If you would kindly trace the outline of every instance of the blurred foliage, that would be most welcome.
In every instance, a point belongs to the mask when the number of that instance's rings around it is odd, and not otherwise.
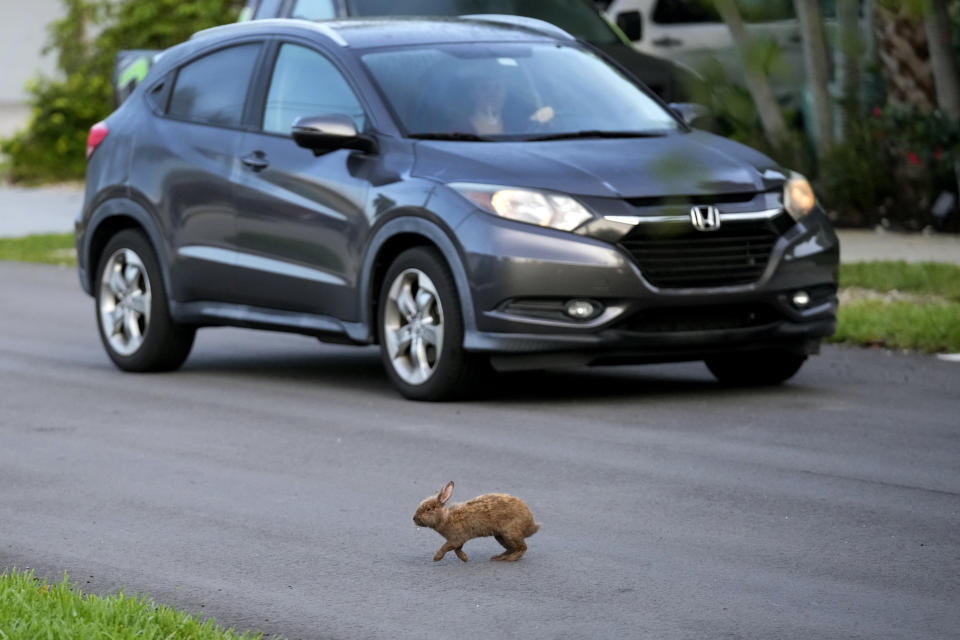
[[[826,209],[837,223],[843,226],[883,226],[915,230],[931,227],[941,230],[960,231],[960,213],[956,198],[952,210],[938,217],[930,210],[943,192],[958,193],[954,161],[960,157],[960,122],[952,121],[937,111],[926,113],[887,106],[883,78],[877,64],[863,64],[863,93],[849,105],[836,96],[837,116],[843,110],[850,114],[843,136],[821,160],[817,159],[805,118],[803,84],[793,84],[790,97],[780,90],[782,112],[790,130],[788,139],[775,146],[765,135],[750,93],[716,60],[698,68],[708,88],[693,98],[711,107],[713,118],[704,128],[765,152],[780,164],[801,172],[811,178]],[[758,65],[774,85],[784,77],[777,44],[758,38],[748,49],[748,64]],[[960,0],[951,0],[948,6],[952,24],[952,41],[960,61]],[[895,9],[903,8],[920,17],[929,0],[879,0],[882,5]]]
[[[848,226],[893,226],[911,230],[919,230],[929,226],[942,230],[960,231],[960,222],[957,215],[937,217],[930,213],[936,199],[943,192],[956,191],[957,186],[953,160],[960,155],[960,122],[951,121],[938,112],[922,114],[889,106],[885,108],[875,107],[871,115],[855,123],[843,141],[839,142],[825,158],[819,172],[818,185],[825,198],[825,204],[839,223]]]
[[[84,172],[86,139],[91,126],[112,112],[111,74],[115,55],[121,49],[163,49],[185,40],[198,30],[236,20],[242,4],[242,0],[86,0],[63,0],[65,16],[49,25],[49,41],[45,52],[56,52],[59,73],[57,77],[41,77],[28,84],[32,116],[26,128],[9,139],[0,141],[0,152],[6,155],[5,172],[12,181],[35,182],[82,178]]]

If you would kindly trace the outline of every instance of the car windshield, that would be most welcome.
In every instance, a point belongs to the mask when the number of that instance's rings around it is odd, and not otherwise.
[[[582,48],[551,43],[466,43],[381,49],[362,55],[362,59],[410,137],[499,140],[526,140],[570,137],[610,137],[661,134],[681,128],[676,119],[654,99],[595,54]]]
[[[405,0],[401,2],[394,0],[349,0],[350,16],[394,16],[398,15],[421,16],[453,16],[477,14],[505,14],[537,18],[553,24],[575,36],[597,44],[612,44],[619,41],[618,37],[586,0]]]

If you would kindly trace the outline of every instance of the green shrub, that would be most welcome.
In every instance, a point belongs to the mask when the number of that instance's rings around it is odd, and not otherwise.
[[[953,231],[958,224],[956,217],[937,219],[930,213],[937,195],[946,191],[956,191],[957,186],[952,159],[960,153],[960,122],[951,121],[938,111],[925,114],[893,107],[881,108],[875,107],[870,115],[860,120],[823,160],[818,184],[838,222],[847,226],[875,225],[880,223],[917,231],[929,225]]]
[[[112,91],[110,81],[115,54],[121,49],[163,49],[183,41],[198,30],[236,20],[242,0],[91,0],[62,0],[66,9],[64,17],[50,25],[48,50],[57,52],[59,75],[53,78],[42,77],[32,81],[28,88],[32,110],[30,121],[26,128],[9,139],[0,141],[0,151],[7,156],[5,169],[8,177],[13,181],[32,182],[82,178],[84,172],[86,139],[90,127],[112,111]],[[88,35],[95,30],[99,31],[95,38]]]

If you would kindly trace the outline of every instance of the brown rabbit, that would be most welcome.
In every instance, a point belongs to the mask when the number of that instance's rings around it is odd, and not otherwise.
[[[416,525],[434,529],[447,540],[432,559],[439,562],[448,551],[454,551],[460,560],[467,562],[468,558],[461,548],[468,540],[479,537],[493,536],[507,550],[502,554],[494,556],[490,560],[507,561],[517,561],[527,549],[525,539],[538,531],[540,525],[534,521],[532,514],[522,499],[506,494],[484,494],[466,502],[446,507],[454,486],[452,480],[435,496],[429,497],[421,502],[413,518]]]

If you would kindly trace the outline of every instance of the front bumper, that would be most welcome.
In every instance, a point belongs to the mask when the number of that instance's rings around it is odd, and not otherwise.
[[[840,244],[822,213],[817,211],[800,223],[790,224],[777,240],[761,278],[748,284],[703,288],[658,288],[650,283],[629,253],[621,246],[603,240],[516,223],[478,212],[466,219],[456,232],[463,244],[476,316],[476,330],[468,330],[464,345],[467,350],[525,357],[534,360],[537,354],[566,358],[574,363],[595,364],[616,361],[645,362],[701,359],[707,355],[741,350],[775,348],[811,354],[822,339],[834,333],[837,308],[836,294]],[[587,321],[576,321],[557,314],[527,313],[532,301],[541,306],[555,303],[557,310],[570,299],[587,299],[602,304],[605,312]],[[810,293],[811,302],[802,308],[793,305],[792,295],[800,290]]]

